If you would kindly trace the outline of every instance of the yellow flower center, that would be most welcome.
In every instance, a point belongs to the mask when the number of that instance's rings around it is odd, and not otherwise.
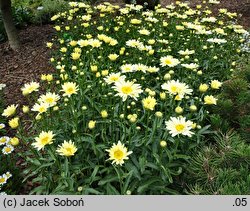
[[[0,141],[0,143],[5,143],[6,142],[6,138],[1,138]]]
[[[40,113],[42,113],[46,111],[46,108],[44,107],[40,107],[39,110]]]
[[[73,154],[72,149],[71,147],[68,147],[64,149],[67,151],[67,154]]]
[[[133,91],[131,87],[129,86],[126,86],[122,87],[122,92],[125,94],[129,94]]]
[[[1,177],[3,178],[0,178],[0,184],[4,183],[5,182],[5,178]]]
[[[29,87],[27,90],[27,92],[31,92],[35,89],[33,87]]]
[[[51,97],[48,97],[46,100],[47,103],[53,103],[54,101],[55,100]]]
[[[119,160],[123,158],[124,156],[124,155],[123,151],[122,151],[118,149],[118,150],[115,151],[114,154],[115,159],[118,159]]]
[[[166,59],[165,62],[165,64],[169,65],[173,63],[172,62],[170,59]]]
[[[213,102],[211,98],[208,98],[207,101],[207,103],[212,103]]]
[[[112,81],[117,81],[119,78],[120,77],[114,76],[113,76],[109,79]]]
[[[175,127],[178,132],[182,131],[185,127],[183,124],[177,124]]]
[[[11,148],[7,147],[6,149],[5,147],[5,152],[8,153],[11,151]]]
[[[75,90],[71,87],[67,89],[68,94],[69,93],[73,93],[74,91]]]
[[[126,67],[125,70],[127,71],[131,71],[131,67]]]
[[[177,86],[172,86],[171,89],[172,92],[176,93],[178,89]]]
[[[41,143],[44,145],[46,145],[49,141],[49,137],[45,137],[41,139]]]

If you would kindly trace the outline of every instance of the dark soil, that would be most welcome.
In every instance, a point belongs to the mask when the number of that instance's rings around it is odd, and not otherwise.
[[[26,82],[37,81],[42,73],[52,72],[53,68],[48,64],[49,58],[49,52],[46,47],[46,43],[52,38],[53,34],[53,30],[52,26],[48,25],[42,25],[40,26],[29,26],[19,32],[19,36],[21,40],[22,48],[18,51],[14,51],[9,48],[8,43],[4,43],[0,44],[0,83],[5,83],[8,87],[4,89],[5,91],[5,98],[6,104],[15,103],[15,104],[20,103],[23,101],[22,95],[20,89],[22,85]]]
[[[34,81],[38,81],[42,73],[48,73],[54,71],[52,67],[49,63],[50,54],[50,50],[46,46],[46,42],[50,41],[53,36],[54,31],[51,25],[41,25],[39,26],[29,26],[24,29],[19,31],[19,35],[22,43],[22,48],[18,52],[12,51],[9,47],[7,42],[0,44],[0,83],[4,83],[8,86],[5,89],[5,100],[6,104],[18,103],[21,104],[23,100],[20,89],[22,85],[26,82]],[[230,11],[240,13],[243,15],[239,15],[239,23],[243,25],[246,29],[250,27],[250,0],[221,0],[220,7],[228,8]],[[162,4],[165,5],[175,1],[171,0],[161,0]],[[123,4],[121,0],[110,0],[110,2],[118,4]],[[192,0],[192,6],[200,2],[200,0]],[[214,8],[218,7],[214,4]]]

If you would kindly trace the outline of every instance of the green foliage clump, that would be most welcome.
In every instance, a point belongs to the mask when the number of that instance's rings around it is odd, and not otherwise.
[[[231,194],[239,195],[242,194],[250,194],[250,176],[249,172],[250,164],[250,148],[249,144],[245,143],[243,139],[236,133],[231,131],[225,134],[218,134],[214,138],[214,142],[209,144],[208,146],[204,146],[199,149],[195,150],[190,161],[187,166],[187,173],[185,178],[186,186],[186,192],[189,194],[226,194],[224,195]]]
[[[214,107],[213,112],[219,115],[212,115],[210,119],[215,124],[211,124],[218,128],[223,128],[227,129],[227,125],[226,127],[225,124],[234,128],[237,129],[246,140],[250,140],[250,76],[250,65],[248,61],[250,58],[246,57],[242,65],[238,67],[234,70],[232,78],[225,82],[224,83],[222,89],[218,102],[218,107]],[[216,124],[214,120],[217,118],[219,119]]]
[[[49,23],[51,22],[50,18],[54,15],[65,10],[68,6],[67,2],[64,0],[24,0],[18,1],[20,0],[15,0],[13,1],[12,2],[12,13],[14,21],[16,27],[20,29],[29,24],[44,24]],[[0,42],[6,41],[7,37],[4,27],[3,21],[1,15],[1,10],[0,13]]]
[[[65,10],[67,7],[68,9],[68,4],[63,0],[43,0],[36,9],[36,11],[34,11],[34,16],[33,21],[36,23],[46,23],[50,22],[50,18],[54,15]]]
[[[1,143],[0,146],[0,164],[1,162],[0,171],[0,176],[3,176],[8,172],[10,176],[7,181],[7,183],[0,185],[0,191],[3,195],[3,193],[12,194],[18,194],[22,186],[21,173],[20,169],[16,166],[17,157],[17,153],[4,154],[2,150],[6,144]],[[5,84],[0,84],[0,122],[1,126],[3,125],[5,126],[0,128],[0,138],[1,138],[5,137],[10,138],[6,136],[7,132],[6,127],[7,127],[6,120],[1,114],[2,114],[5,106],[3,89],[4,91]],[[7,145],[11,144],[9,142]]]

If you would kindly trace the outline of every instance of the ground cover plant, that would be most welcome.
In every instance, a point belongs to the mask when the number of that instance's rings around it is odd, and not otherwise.
[[[29,103],[25,105],[11,105],[4,110],[2,115],[8,118],[10,127],[16,131],[16,135],[21,141],[19,154],[25,161],[25,180],[32,180],[35,185],[32,194],[183,194],[179,180],[194,150],[214,133],[210,128],[210,113],[217,104],[223,83],[230,78],[240,57],[244,55],[242,46],[248,43],[248,32],[236,23],[237,14],[220,8],[216,17],[209,9],[209,5],[219,3],[215,1],[211,1],[191,9],[188,4],[179,2],[165,7],[157,6],[154,11],[144,10],[142,5],[128,5],[121,7],[105,3],[93,7],[85,3],[69,2],[70,9],[52,17],[57,35],[52,41],[47,43],[47,47],[55,50],[50,60],[58,72],[54,74],[41,75],[41,82],[31,82],[24,85],[21,91]]]
[[[6,130],[6,119],[2,116],[0,116],[0,161],[1,165],[0,178],[0,195],[5,195],[7,191],[9,195],[10,194],[14,194],[18,192],[20,187],[18,184],[22,183],[21,182],[18,178],[20,174],[19,170],[16,168],[15,163],[16,157],[14,153],[13,153],[15,146],[17,146],[19,142],[19,141],[17,137],[12,137],[6,136],[7,131]],[[4,105],[3,90],[6,85],[4,84],[0,84],[0,112],[2,113],[4,109],[5,103]],[[16,189],[12,189],[14,182],[16,185]],[[14,174],[15,178],[11,178]],[[14,190],[18,191],[16,192],[12,191]]]
[[[13,19],[17,28],[20,29],[24,28],[25,26],[33,24],[34,25],[38,25],[47,24],[51,22],[50,17],[57,13],[61,11],[64,11],[67,7],[67,2],[63,0],[35,0],[37,1],[29,0],[21,0],[15,1],[16,0],[12,1],[12,11]],[[2,42],[6,41],[7,37],[4,27],[4,26],[1,13],[0,11],[0,42]]]
[[[219,133],[213,137],[212,143],[207,144],[207,146],[199,147],[199,150],[194,150],[192,158],[189,161],[186,177],[184,177],[186,182],[186,193],[190,194],[215,195],[220,195],[218,194],[226,195],[249,194],[250,190],[249,188],[250,182],[249,168],[250,158],[250,147],[248,143],[246,143],[246,139],[242,139],[242,137],[234,131],[231,130],[226,133]]]

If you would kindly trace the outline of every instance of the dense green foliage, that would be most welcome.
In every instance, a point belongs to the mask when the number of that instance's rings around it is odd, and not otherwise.
[[[15,25],[19,29],[31,24],[42,24],[51,23],[50,18],[57,13],[65,10],[68,6],[67,2],[64,0],[16,0],[12,1],[12,13]],[[1,11],[0,13],[0,42],[4,41],[7,39],[1,15]]]
[[[216,194],[237,195],[243,194],[250,195],[250,176],[249,172],[250,166],[250,145],[235,132],[230,131],[224,134],[219,133],[215,136],[213,136],[211,142],[204,146],[197,149],[192,153],[192,157],[187,166],[187,171],[185,179],[185,184],[187,188],[187,193],[191,194],[212,195]]]

